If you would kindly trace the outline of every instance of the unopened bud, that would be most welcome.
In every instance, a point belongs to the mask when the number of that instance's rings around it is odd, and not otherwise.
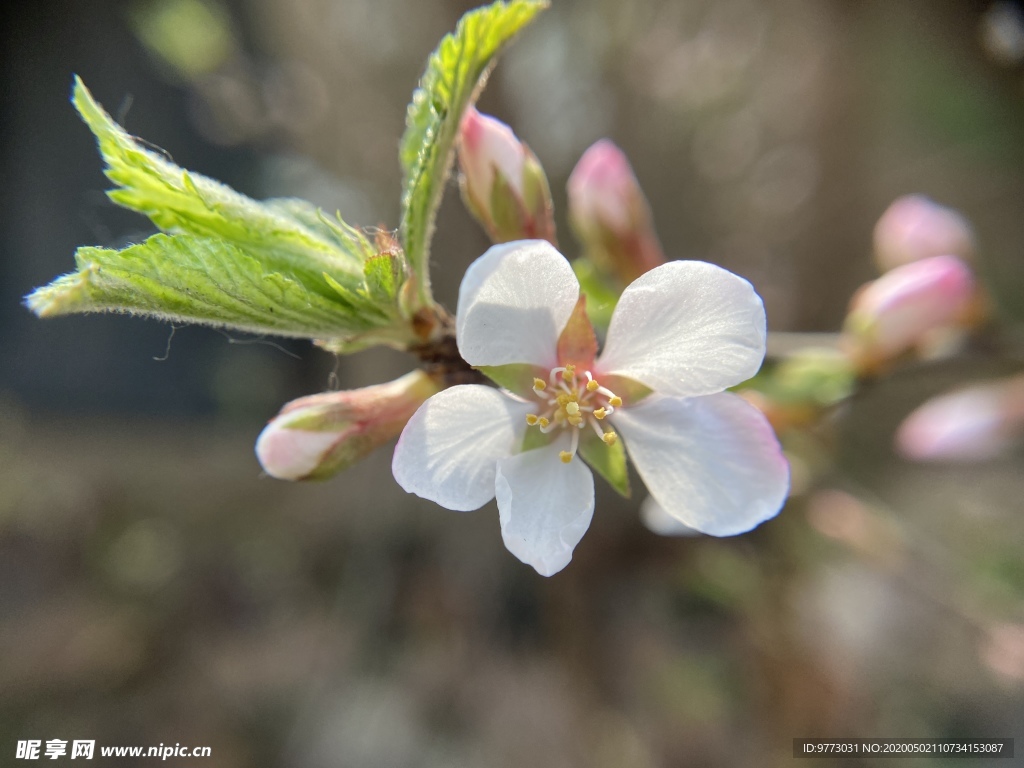
[[[923,195],[908,195],[894,201],[877,222],[874,232],[874,251],[876,263],[881,272],[885,272],[905,264],[934,256],[951,255],[970,261],[974,252],[974,240],[971,228],[966,219],[956,211],[938,204]]]
[[[973,296],[975,284],[971,271],[964,262],[953,256],[935,256],[898,267],[864,286],[854,295],[844,328],[844,344],[858,371],[870,372],[921,343],[937,328],[955,327],[967,316],[966,310]]]
[[[546,176],[537,158],[527,146],[517,138],[509,126],[470,107],[461,121],[459,142],[460,188],[465,205],[485,229],[493,242],[500,243],[524,239],[543,239],[556,244],[552,199]]]
[[[995,458],[1021,441],[1024,436],[1024,377],[1019,376],[992,384],[975,386],[931,399],[914,411],[903,421],[896,435],[896,446],[900,453],[911,460],[922,461],[968,462]]]
[[[265,472],[278,479],[290,480],[325,479],[348,467],[399,434],[418,407],[439,389],[433,380],[422,371],[414,371],[392,382],[349,391],[327,392],[298,399],[288,403],[260,434],[255,448],[258,459]]]
[[[611,140],[603,139],[594,144],[584,153],[571,174],[567,186],[570,220],[589,257],[601,270],[616,277],[623,285],[627,285],[641,275],[666,261],[654,230],[649,206],[628,160],[622,151]]]

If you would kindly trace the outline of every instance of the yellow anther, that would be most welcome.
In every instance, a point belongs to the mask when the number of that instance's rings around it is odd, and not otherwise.
[[[622,400],[619,396],[614,396],[609,399],[609,404],[613,407],[618,407],[622,406]]]
[[[568,415],[573,416],[578,414],[580,410],[580,407],[578,403],[574,401],[571,401],[565,404],[565,409]]]
[[[565,406],[571,400],[570,396],[566,393],[561,393],[557,396],[556,401],[559,406]]]
[[[594,417],[600,420],[604,419],[607,414],[606,408],[602,407],[597,409],[593,413]]]
[[[559,457],[562,462],[567,464],[570,463],[574,455],[568,451],[560,451]]]
[[[537,424],[539,420],[535,414],[528,414],[526,417],[526,421],[528,425],[533,426]]]
[[[576,426],[580,425],[583,421],[583,416],[579,414],[576,414],[567,416],[567,420],[570,425]]]
[[[603,434],[602,439],[608,446],[612,446],[616,444],[617,438],[617,434],[611,431]]]
[[[533,389],[538,392],[543,391],[546,387],[546,382],[539,378],[534,378],[533,383]]]
[[[587,383],[586,389],[590,392],[595,392],[600,386],[596,380],[592,379]]]
[[[541,428],[545,428],[550,425],[550,420],[545,417],[540,417],[537,422]]]
[[[563,380],[570,381],[575,378],[575,365],[571,364],[567,364],[562,374]]]

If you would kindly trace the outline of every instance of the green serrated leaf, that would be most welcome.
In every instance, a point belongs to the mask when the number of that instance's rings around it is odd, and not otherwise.
[[[189,235],[157,235],[121,251],[88,247],[79,248],[76,254],[77,272],[63,276],[27,297],[26,304],[41,317],[84,312],[124,312],[167,320],[191,322],[255,332],[297,337],[354,336],[374,330],[375,325],[363,307],[350,306],[310,291],[303,283],[281,273],[267,272],[263,264],[236,246],[219,239]]]
[[[225,326],[255,332],[320,339],[332,348],[345,351],[378,343],[404,347],[416,340],[411,326],[398,304],[394,292],[381,291],[379,281],[369,284],[363,265],[378,252],[364,234],[339,219],[327,217],[317,207],[295,198],[258,202],[206,177],[182,169],[130,136],[99,106],[80,79],[76,78],[72,101],[98,141],[108,177],[119,186],[107,193],[117,203],[143,213],[167,233],[121,251],[82,247],[77,253],[78,272],[63,276],[29,296],[26,303],[40,316],[97,311],[118,311],[175,320]]]
[[[100,151],[107,165],[105,173],[118,187],[108,192],[109,197],[120,205],[147,215],[159,228],[171,234],[184,233],[228,240],[264,264],[268,271],[291,275],[304,284],[308,290],[330,296],[332,292],[319,276],[325,272],[354,289],[362,283],[362,265],[368,245],[357,231],[341,223],[335,226],[315,214],[315,208],[292,200],[261,203],[207,177],[186,171],[156,152],[146,148],[114,122],[95,100],[82,81],[76,76],[72,102],[98,141]]]
[[[625,449],[621,441],[617,441],[611,446],[607,445],[594,433],[585,429],[581,435],[578,454],[620,494],[624,497],[629,498],[631,494]]]
[[[503,46],[549,4],[545,0],[501,0],[465,14],[454,32],[445,37],[431,57],[407,111],[406,128],[400,147],[400,159],[403,169],[401,240],[418,284],[419,303],[425,307],[432,303],[428,273],[429,251],[435,218],[450,168],[455,140],[461,118],[466,108],[473,103],[492,62]]]
[[[363,232],[345,223],[337,213],[333,216],[328,216],[319,208],[300,198],[274,198],[262,202],[261,204],[286,217],[318,235],[323,239],[345,253],[355,256],[357,260],[362,261],[376,254],[376,248]]]
[[[340,283],[328,274],[324,273],[323,278],[326,283],[334,292],[332,299],[342,305],[346,311],[356,315],[374,316],[382,319],[386,316],[381,308],[373,303],[363,289],[353,290]]]

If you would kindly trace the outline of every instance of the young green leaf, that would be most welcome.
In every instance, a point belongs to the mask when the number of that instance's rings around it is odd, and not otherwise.
[[[131,137],[103,111],[81,81],[76,78],[72,101],[98,140],[108,177],[119,186],[107,193],[117,203],[145,214],[166,233],[120,251],[82,247],[76,254],[78,270],[29,295],[25,303],[40,316],[97,311],[116,311],[182,321],[224,326],[249,331],[318,339],[335,351],[349,351],[378,343],[402,347],[418,341],[394,291],[382,290],[379,269],[367,267],[378,256],[377,249],[362,232],[296,198],[257,202],[211,179],[185,171]],[[397,264],[405,265],[400,253],[392,255]]]
[[[105,173],[118,187],[108,192],[109,197],[120,205],[147,215],[159,228],[169,233],[185,233],[228,240],[260,260],[268,270],[289,274],[298,271],[318,277],[314,283],[307,283],[308,289],[328,297],[333,293],[319,276],[325,272],[354,290],[362,284],[363,262],[374,251],[364,236],[342,222],[329,220],[307,203],[295,200],[277,200],[261,203],[209,178],[183,169],[141,144],[110,118],[95,100],[82,81],[76,76],[72,102],[98,141],[100,151],[107,165]]]
[[[216,238],[158,234],[121,251],[89,247],[80,248],[75,255],[78,271],[64,276],[30,294],[25,303],[41,317],[83,312],[120,312],[293,337],[358,339],[375,333],[390,320],[373,302],[347,291],[345,297],[329,298],[310,291],[303,283],[285,274],[267,271],[264,265],[235,245]]]
[[[418,284],[418,303],[425,307],[432,303],[428,273],[429,249],[436,214],[451,165],[455,138],[464,110],[473,103],[492,62],[503,46],[548,5],[547,0],[499,0],[490,5],[470,12],[463,16],[454,32],[445,37],[431,57],[407,111],[406,128],[400,147],[400,159],[404,172],[401,227],[401,240]]]
[[[404,260],[399,253],[384,252],[367,259],[364,267],[367,289],[369,296],[383,301],[390,302],[396,298],[398,291],[405,279],[404,268]]]

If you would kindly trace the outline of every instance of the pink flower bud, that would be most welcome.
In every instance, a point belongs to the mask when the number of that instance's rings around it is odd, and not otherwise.
[[[934,256],[951,255],[970,261],[974,252],[974,241],[970,226],[964,217],[954,210],[940,205],[921,195],[908,195],[894,201],[877,222],[874,232],[874,250],[876,263],[882,272],[916,261]]]
[[[666,260],[654,230],[648,203],[624,153],[611,140],[603,139],[592,145],[583,155],[570,176],[567,187],[571,222],[587,251],[587,256],[606,272],[614,275],[625,285]]]
[[[975,386],[931,399],[915,410],[903,421],[896,435],[896,447],[903,456],[916,461],[936,461],[967,462],[995,458],[1024,438],[1024,377],[1017,377],[992,384]]]
[[[285,480],[325,479],[363,458],[376,448],[399,434],[418,407],[439,389],[433,380],[422,371],[414,371],[392,382],[349,391],[327,392],[290,401],[264,429],[255,444],[257,457],[266,474]]]
[[[952,326],[968,315],[966,311],[974,292],[974,280],[969,267],[956,257],[943,255],[928,258],[898,267],[862,287],[853,297],[844,328],[844,342],[857,368],[862,372],[871,371],[916,346],[934,329]]]
[[[485,229],[493,242],[500,243],[523,239],[545,239],[555,244],[555,229],[551,196],[546,177],[536,157],[515,135],[509,126],[470,107],[464,116],[460,126],[459,163],[461,172],[460,187],[464,203]]]

